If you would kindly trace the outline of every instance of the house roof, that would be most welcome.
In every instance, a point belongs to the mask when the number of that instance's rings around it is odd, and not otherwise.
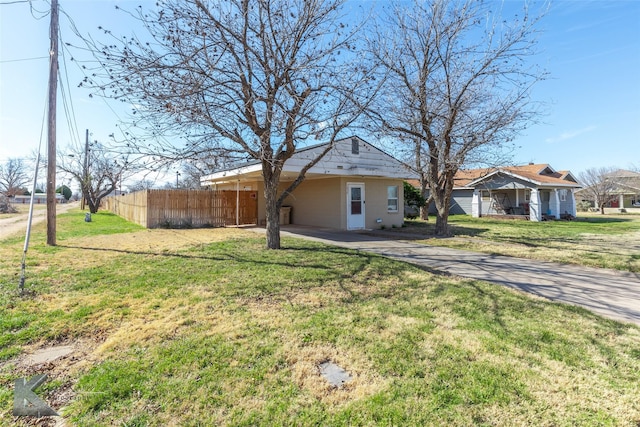
[[[458,189],[467,188],[473,188],[478,184],[498,174],[504,174],[530,182],[538,186],[548,186],[571,187],[578,188],[580,185],[570,171],[556,171],[548,164],[528,164],[526,165],[501,167],[497,168],[481,168],[475,169],[459,170],[454,177],[454,188]],[[420,185],[414,180],[409,182],[416,186]]]
[[[309,169],[305,175],[307,179],[320,178],[335,176],[386,177],[390,178],[405,179],[413,175],[408,166],[356,135],[335,141],[332,149],[313,166]],[[235,167],[215,172],[201,178],[201,183],[205,185],[220,184],[238,181],[253,181],[262,179],[262,164],[258,161],[251,161]],[[327,147],[330,143],[321,143],[298,149],[291,158],[286,161],[282,169],[281,178],[283,182],[295,179],[303,168]],[[359,154],[352,153],[352,144],[354,140],[358,140]]]
[[[581,187],[573,175],[568,171],[557,171],[548,164],[526,164],[528,165],[512,166],[497,168],[491,168],[487,174],[487,169],[478,169],[466,171],[469,176],[478,175],[465,185],[469,187],[473,187],[479,183],[488,179],[498,174],[504,174],[530,182],[538,186],[543,186],[572,187],[577,188]]]
[[[636,194],[640,192],[640,173],[635,172],[626,170],[619,169],[611,173],[606,175],[607,179],[615,184],[617,188],[614,192],[621,194]]]

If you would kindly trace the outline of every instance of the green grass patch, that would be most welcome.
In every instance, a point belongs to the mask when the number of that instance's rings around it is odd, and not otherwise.
[[[64,418],[73,425],[264,425],[329,425],[344,426],[395,425],[633,425],[640,420],[640,328],[604,319],[585,310],[531,298],[493,284],[431,274],[416,267],[374,255],[286,237],[281,251],[265,250],[263,237],[238,230],[131,230],[114,237],[111,233],[133,227],[115,216],[95,215],[95,229],[83,228],[73,213],[58,219],[63,244],[52,250],[34,250],[29,257],[28,296],[17,295],[14,268],[2,263],[0,275],[0,424],[11,425],[13,379],[34,373],[17,355],[25,350],[60,343],[77,346],[74,355],[41,368],[52,376],[41,394],[49,401],[61,402]],[[341,389],[330,386],[319,374],[319,364],[329,359],[340,365],[353,376]],[[2,259],[15,259],[22,249],[18,243],[1,246]],[[33,243],[39,249],[44,236],[39,230]]]

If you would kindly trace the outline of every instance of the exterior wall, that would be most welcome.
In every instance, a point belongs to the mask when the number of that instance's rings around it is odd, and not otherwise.
[[[342,178],[326,178],[328,179],[307,180],[303,181],[283,202],[283,206],[292,206],[290,220],[292,224],[332,228],[342,228],[342,224],[341,220],[343,215],[345,202],[342,201],[342,195],[346,193],[342,186]],[[281,185],[281,190],[285,189],[287,185]],[[264,196],[263,198],[263,208],[264,210]],[[263,210],[263,217],[266,215]]]
[[[404,221],[404,212],[403,208],[404,204],[403,185],[403,181],[398,179],[381,179],[367,179],[360,181],[365,183],[365,229],[372,229],[401,227]],[[387,195],[387,186],[398,186],[398,210],[395,212],[388,212]],[[343,183],[342,190],[344,194],[343,198],[345,206],[343,210],[344,227],[340,227],[346,229],[346,186],[347,182],[357,182],[349,178],[343,178]],[[382,222],[376,222],[379,218]]]
[[[304,181],[284,200],[283,206],[291,206],[290,220],[291,224],[340,229],[347,230],[347,183],[364,183],[365,189],[365,228],[369,229],[401,227],[404,221],[404,215],[403,208],[404,204],[403,181],[399,179],[343,177],[320,179],[308,179]],[[264,225],[266,220],[266,205],[264,197],[264,186],[262,182],[245,182],[240,184],[240,190],[250,190],[258,192],[258,225]],[[389,212],[387,208],[387,186],[398,186],[398,212]],[[235,184],[216,185],[217,190],[236,190]],[[283,191],[289,183],[281,183],[279,190]],[[378,224],[377,219],[382,220]]]
[[[307,171],[307,176],[314,174],[340,176],[351,176],[354,180],[360,177],[388,177],[409,178],[413,175],[406,166],[394,158],[357,137],[336,141],[334,147],[313,166]],[[300,170],[325,149],[327,145],[321,145],[316,147],[300,150],[285,163],[282,174],[293,174],[297,175]],[[357,152],[353,152],[354,144],[358,147]]]
[[[450,214],[472,214],[472,209],[473,189],[465,190],[455,190],[453,191],[450,209]]]
[[[342,177],[324,179],[306,180],[284,201],[283,206],[291,206],[291,224],[342,229],[347,230],[347,194],[346,189],[348,183],[364,183],[364,190],[365,228],[369,229],[397,227],[401,227],[404,220],[403,206],[404,200],[402,180],[394,179],[384,179]],[[387,186],[398,186],[398,212],[389,212],[387,208]],[[259,206],[259,215],[264,215],[264,201],[262,201],[262,212]],[[382,222],[377,222],[378,218]]]
[[[472,215],[472,202],[474,190],[472,189],[454,189],[452,195],[450,206],[450,214],[465,214]],[[434,203],[432,202],[429,206],[429,215],[436,215],[437,211]],[[427,198],[429,194],[427,190]]]
[[[560,205],[559,214],[562,214],[567,213],[575,216],[575,204],[574,199],[572,196],[573,190],[569,189],[567,189],[566,196],[566,200],[560,200]]]

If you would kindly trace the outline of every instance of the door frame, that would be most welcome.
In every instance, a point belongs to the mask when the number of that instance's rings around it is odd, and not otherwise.
[[[347,201],[346,208],[346,220],[347,230],[356,230],[365,228],[366,220],[365,221],[366,216],[365,209],[366,205],[365,200],[365,182],[347,182],[346,189],[346,197]],[[361,188],[361,215],[351,215],[351,202],[352,204],[351,195],[351,188]]]

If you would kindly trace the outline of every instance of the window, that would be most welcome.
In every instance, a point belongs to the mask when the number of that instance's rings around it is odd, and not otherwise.
[[[565,202],[567,199],[567,190],[565,189],[563,189],[559,191],[559,193],[560,201]]]
[[[389,186],[387,190],[387,197],[388,211],[391,212],[397,212],[398,210],[398,186]]]
[[[359,187],[351,187],[350,191],[351,195],[350,196],[351,204],[350,215],[362,215],[362,189]]]
[[[352,154],[359,154],[359,143],[357,139],[356,138],[352,138],[351,143],[352,141]]]
[[[531,192],[530,190],[525,190],[525,202],[530,202],[530,198]]]

